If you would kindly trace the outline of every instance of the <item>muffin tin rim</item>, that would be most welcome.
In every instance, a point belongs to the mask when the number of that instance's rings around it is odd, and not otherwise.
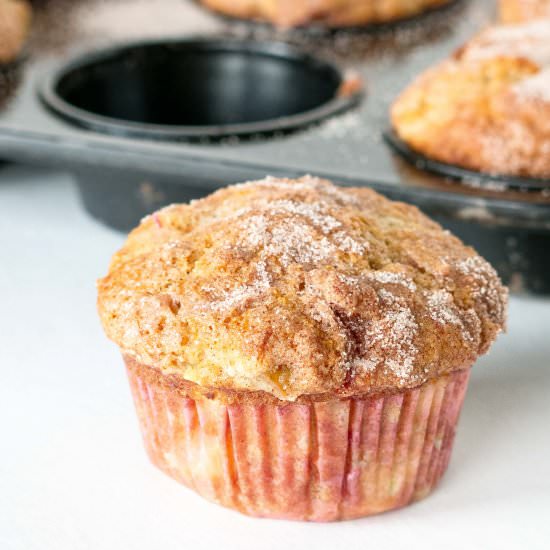
[[[170,141],[190,141],[198,139],[219,139],[234,136],[242,137],[247,135],[272,134],[300,129],[319,122],[357,106],[365,94],[362,89],[348,95],[339,95],[337,89],[333,98],[317,107],[296,114],[258,121],[223,125],[169,125],[133,122],[97,114],[75,106],[62,98],[56,90],[61,80],[73,71],[135,49],[166,45],[167,46],[185,45],[205,51],[211,50],[248,53],[302,63],[315,69],[331,71],[339,80],[342,85],[345,81],[345,74],[338,65],[321,57],[314,56],[282,41],[230,38],[222,36],[199,36],[183,38],[149,39],[131,41],[108,47],[91,50],[77,55],[53,67],[38,84],[38,95],[43,105],[57,117],[70,123],[75,126],[104,135]]]
[[[467,184],[468,180],[479,182],[480,186],[486,188],[492,184],[503,185],[508,190],[527,192],[539,192],[550,189],[550,179],[525,177],[471,170],[457,165],[432,159],[416,151],[400,138],[392,127],[388,126],[383,132],[384,141],[391,149],[412,166],[420,170]]]

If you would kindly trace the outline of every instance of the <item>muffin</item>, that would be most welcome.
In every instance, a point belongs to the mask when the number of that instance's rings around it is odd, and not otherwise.
[[[201,0],[203,4],[211,9],[230,16],[239,18],[263,20],[282,27],[289,27],[300,26],[314,23],[332,27],[358,26],[368,24],[390,22],[411,17],[448,3],[452,0],[308,0]]]
[[[15,60],[21,49],[28,33],[31,19],[31,9],[29,4],[24,0],[0,0],[0,65],[9,63]]]
[[[228,187],[192,204],[172,205],[144,219],[113,259],[107,276],[98,282],[98,310],[107,336],[121,347],[147,452],[154,465],[208,499],[253,516],[319,521],[355,518],[400,507],[427,495],[439,481],[449,462],[455,429],[472,366],[479,354],[485,353],[504,325],[507,294],[492,266],[412,206],[390,201],[367,188],[339,188],[327,181],[308,176],[295,180],[271,178]]]
[[[511,23],[522,22],[538,18],[546,18],[550,17],[550,0],[499,0],[500,19],[506,23]]]
[[[494,26],[479,34],[447,60],[423,74],[404,91],[392,106],[391,119],[396,134],[414,150],[430,158],[476,171],[494,174],[549,179],[550,175],[550,19],[521,24]]]

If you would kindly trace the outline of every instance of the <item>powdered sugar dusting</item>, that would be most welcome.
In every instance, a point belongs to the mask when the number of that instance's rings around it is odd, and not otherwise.
[[[414,339],[418,331],[418,325],[411,310],[404,301],[383,288],[378,293],[380,299],[386,312],[382,318],[369,326],[367,331],[366,338],[368,345],[377,345],[385,354],[384,366],[399,378],[404,380],[410,377],[418,351],[414,343]]]
[[[532,61],[540,66],[545,66],[550,64],[550,19],[544,19],[523,24],[511,25],[501,25],[492,27],[483,32],[471,41],[464,51],[462,58],[468,60],[478,60],[504,56],[523,58]]]
[[[442,326],[451,325],[460,328],[463,340],[472,343],[475,341],[475,336],[472,332],[472,328],[477,328],[479,321],[474,309],[470,309],[463,313],[464,317],[470,322],[465,323],[462,318],[461,313],[455,304],[453,295],[448,291],[444,289],[429,291],[426,294],[426,302],[428,313],[431,319]]]
[[[317,305],[321,306],[320,317],[337,324],[346,340],[347,346],[342,358],[342,366],[352,378],[370,373],[380,367],[385,373],[391,373],[404,382],[411,379],[418,350],[413,342],[419,329],[414,315],[406,301],[385,289],[379,289],[378,294],[378,315],[371,315],[367,317],[352,315],[333,308],[325,302]]]
[[[452,294],[444,289],[433,291],[427,293],[427,304],[430,317],[437,322],[444,325],[447,324],[460,325],[461,321],[457,314]]]
[[[238,245],[250,249],[262,248],[261,258],[276,257],[282,265],[287,267],[292,263],[298,263],[304,265],[315,265],[327,260],[332,254],[336,253],[337,248],[326,236],[318,237],[311,225],[298,220],[284,220],[274,225],[270,223],[267,216],[253,216],[242,224],[242,228],[245,235]]]
[[[550,102],[550,68],[546,68],[535,75],[522,81],[513,88],[514,92],[523,98],[539,100],[547,102]]]
[[[525,98],[538,99],[550,102],[550,19],[542,19],[527,23],[514,25],[500,25],[488,29],[473,40],[465,49],[461,59],[472,61],[506,56],[528,59],[538,65],[541,71],[535,75],[524,79],[513,87],[513,91]]]
[[[480,142],[481,150],[486,159],[488,159],[491,165],[496,167],[507,166],[507,169],[513,171],[520,171],[526,167],[525,151],[537,151],[537,135],[533,133],[532,128],[520,120],[508,119],[504,127],[496,127],[488,130],[484,135],[480,136]],[[530,170],[534,169],[535,164],[531,158],[528,165]]]
[[[416,285],[411,278],[399,273],[383,271],[375,271],[368,274],[368,278],[383,284],[397,284],[403,286],[412,292],[416,291]]]
[[[324,195],[343,204],[358,205],[358,200],[351,194],[331,184],[325,180],[313,176],[307,175],[297,180],[289,180],[268,176],[261,180],[251,181],[236,185],[237,188],[245,188],[256,187],[272,189],[284,191],[315,191],[319,192],[321,196]]]
[[[311,203],[286,200],[265,200],[255,203],[252,207],[239,211],[235,216],[243,219],[239,221],[242,237],[237,245],[249,249],[262,248],[262,258],[275,257],[287,268],[293,262],[303,265],[311,265],[323,262],[339,251],[360,255],[366,251],[367,243],[356,239],[344,228],[343,223],[330,214],[328,205],[321,200]]]
[[[332,262],[337,255],[342,253],[362,255],[368,248],[368,241],[355,237],[351,226],[336,218],[331,212],[335,202],[341,208],[342,198],[338,189],[315,178],[304,178],[295,183],[269,178],[260,182],[243,183],[239,188],[266,187],[276,190],[284,189],[283,198],[275,192],[270,200],[263,193],[260,199],[251,196],[250,204],[230,215],[231,223],[238,227],[238,238],[234,247],[257,264],[250,283],[224,292],[220,295],[210,288],[202,289],[213,294],[212,311],[226,312],[246,304],[249,300],[261,298],[275,284],[275,277],[279,277],[277,265],[287,269],[292,265],[300,265],[308,271]],[[324,325],[341,327],[347,347],[342,359],[342,365],[351,376],[364,375],[379,367],[404,382],[411,379],[418,351],[415,341],[419,328],[406,294],[397,293],[399,287],[410,293],[417,290],[415,282],[404,273],[379,270],[356,276],[338,273],[338,279],[360,294],[362,284],[376,289],[378,303],[376,315],[354,315],[352,311],[326,300],[315,290],[311,317]],[[307,194],[304,200],[287,196],[289,191],[300,192],[302,185]]]
[[[373,359],[361,358],[354,358],[352,362],[350,363],[349,367],[356,376],[359,373],[363,374],[373,372],[376,368],[379,362]]]
[[[339,248],[341,250],[348,253],[359,255],[363,254],[368,247],[363,243],[361,243],[354,239],[349,235],[342,231],[341,231],[334,234],[333,237]]]
[[[230,222],[238,227],[238,237],[234,246],[235,250],[241,250],[256,261],[256,274],[248,284],[224,293],[221,298],[214,298],[211,307],[212,311],[225,312],[242,306],[251,299],[259,298],[271,288],[272,278],[269,269],[274,260],[286,270],[293,264],[298,264],[308,269],[327,263],[340,253],[362,255],[368,248],[368,241],[358,240],[344,224],[330,213],[330,201],[334,202],[335,195],[341,200],[337,188],[316,178],[306,177],[299,180],[295,183],[268,178],[259,182],[252,182],[235,186],[240,189],[266,186],[275,187],[286,186],[294,191],[305,185],[311,196],[311,189],[322,188],[322,194],[315,193],[315,200],[310,202],[274,196],[271,200],[267,198],[256,199],[252,198],[251,203],[217,222]],[[216,293],[210,288],[203,288],[205,292]]]
[[[269,289],[271,282],[271,278],[267,270],[264,262],[259,262],[256,266],[256,275],[251,284],[239,286],[229,291],[222,291],[221,293],[215,288],[208,286],[202,287],[202,290],[212,295],[212,301],[209,305],[209,309],[220,312],[226,312],[238,307],[242,307],[249,301],[262,295]]]
[[[326,207],[320,203],[301,203],[290,200],[280,200],[267,203],[265,207],[265,211],[273,215],[286,214],[305,217],[316,227],[320,229],[324,234],[342,226],[342,223],[332,216],[326,213]]]
[[[508,300],[508,290],[500,284],[498,276],[496,272],[492,266],[482,258],[478,256],[471,256],[459,261],[456,265],[457,271],[472,280],[474,288],[473,296],[485,305],[488,314],[492,317],[494,322],[500,325],[504,323],[506,308]]]

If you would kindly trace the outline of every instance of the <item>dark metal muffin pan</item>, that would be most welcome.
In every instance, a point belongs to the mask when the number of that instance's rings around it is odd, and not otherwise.
[[[86,129],[112,135],[163,140],[180,140],[256,134],[291,130],[318,121],[352,106],[359,100],[360,93],[345,95],[340,94],[345,78],[333,65],[303,53],[283,43],[234,40],[190,39],[131,44],[112,48],[97,53],[84,55],[70,62],[46,78],[41,88],[42,99],[55,113]]]
[[[450,10],[443,10],[386,32],[293,32],[288,35],[267,28],[223,23],[215,16],[210,18],[190,2],[166,2],[170,10],[181,9],[190,14],[180,31],[164,36],[162,27],[151,37],[151,21],[133,22],[131,36],[112,28],[100,37],[93,19],[108,21],[108,9],[130,0],[102,3],[97,0],[63,3],[47,0],[36,16],[37,30],[15,94],[0,105],[0,158],[63,168],[75,173],[86,209],[109,225],[126,230],[136,224],[140,217],[165,204],[200,197],[225,184],[272,175],[294,176],[310,173],[328,177],[343,185],[368,185],[390,197],[415,204],[455,232],[490,260],[514,289],[550,294],[550,193],[546,190],[520,190],[502,177],[488,185],[480,184],[478,176],[465,184],[429,172],[401,159],[384,140],[389,104],[414,76],[446,55],[494,18],[494,5],[490,2],[462,1]],[[365,99],[322,114],[323,122],[280,128],[263,128],[257,133],[223,135],[223,128],[212,135],[191,135],[186,131],[174,137],[139,133],[145,121],[111,120],[113,112],[92,113],[91,118],[106,116],[109,127],[97,127],[60,110],[71,106],[89,115],[90,104],[82,104],[60,87],[63,76],[75,68],[71,60],[82,56],[90,62],[98,51],[136,44],[136,28],[143,28],[145,51],[152,40],[185,43],[196,40],[195,17],[201,17],[201,41],[207,35],[216,43],[229,39],[257,52],[273,41],[288,44],[273,47],[294,59],[319,58],[322,67],[326,61],[337,66],[340,72],[355,71],[365,83]],[[144,118],[149,131],[160,121],[161,132],[174,130],[167,118]],[[39,94],[54,90],[65,105],[45,105]],[[283,91],[303,95],[293,78]],[[91,4],[85,18],[72,16],[84,4]],[[156,70],[149,81],[154,89],[164,77]],[[198,125],[204,128],[216,126],[203,117]],[[134,123],[140,126],[137,135],[125,130]],[[99,87],[92,100],[104,104]],[[257,123],[246,119],[236,125]],[[156,2],[155,10],[162,9],[163,2]],[[198,126],[184,119],[186,127]]]
[[[467,185],[474,182],[478,185],[493,188],[502,188],[523,191],[533,191],[550,190],[550,180],[502,175],[474,171],[455,165],[438,161],[430,158],[412,149],[409,145],[399,138],[393,129],[389,129],[384,132],[384,137],[387,143],[391,147],[408,162],[422,170],[447,178],[461,182]]]

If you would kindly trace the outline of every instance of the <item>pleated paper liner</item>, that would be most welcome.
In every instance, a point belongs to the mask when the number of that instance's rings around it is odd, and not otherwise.
[[[430,158],[414,150],[405,142],[399,138],[393,129],[386,129],[383,135],[385,140],[391,148],[405,160],[417,168],[434,174],[462,182],[467,185],[475,182],[476,186],[492,189],[499,186],[505,190],[516,190],[529,192],[550,189],[550,180],[485,173],[467,169],[459,166],[438,161]]]
[[[456,426],[469,378],[469,369],[437,378],[417,388],[391,395],[340,399],[322,402],[275,404],[224,404],[221,400],[204,398],[195,400],[184,395],[182,390],[146,375],[148,366],[139,365],[130,359],[125,362],[146,450],[152,462],[170,476],[210,500],[253,516],[314,521],[330,521],[361,517],[401,507],[430,493],[445,472],[450,458]]]

